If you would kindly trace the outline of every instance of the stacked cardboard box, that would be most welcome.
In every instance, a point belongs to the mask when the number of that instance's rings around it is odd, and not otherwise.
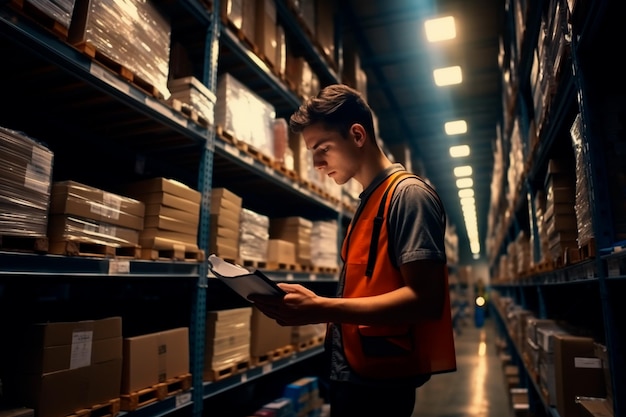
[[[139,245],[139,232],[144,228],[144,204],[138,200],[109,192],[74,181],[69,180],[53,183],[50,207],[50,218],[48,228],[48,236],[50,240],[50,252],[64,254],[67,241],[74,241],[116,247],[133,247]]]
[[[239,253],[243,261],[263,262],[267,262],[269,233],[269,220],[268,216],[258,213],[244,207],[241,212],[240,223],[240,244]]]
[[[323,402],[319,390],[319,382],[317,377],[309,376],[298,379],[288,384],[283,391],[283,397],[291,399],[296,416],[301,417],[313,415],[319,415],[318,413],[321,409]]]
[[[242,307],[232,309],[207,311],[204,370],[203,376],[204,380],[212,381],[220,378],[225,371],[227,375],[236,370],[239,366],[249,365],[250,355],[251,321],[252,307]]]
[[[182,327],[162,331],[124,338],[123,343],[123,364],[121,390],[121,394],[129,394],[175,378],[187,375],[189,371],[190,358],[189,351],[189,332],[187,327]]]
[[[157,93],[167,100],[170,95],[167,86],[169,71],[170,43],[171,24],[168,17],[160,12],[153,2],[140,0],[107,0],[105,1],[82,1],[77,3],[74,9],[68,35],[68,41],[73,44],[88,44],[109,59],[127,69],[138,79],[142,80],[153,88],[152,94]]]
[[[313,225],[313,221],[297,216],[281,218],[274,218],[270,220],[270,238],[284,241],[292,243],[295,248],[295,260],[293,263],[304,266],[311,266],[311,234]],[[279,254],[285,252],[281,251]]]
[[[338,252],[337,237],[339,233],[337,221],[332,220],[328,221],[314,221],[311,231],[311,257],[313,266],[323,268],[337,269],[338,265]]]
[[[52,322],[35,324],[28,328],[25,334],[15,340],[22,344],[15,362],[18,368],[16,385],[9,383],[7,387],[15,387],[16,391],[14,399],[25,406],[34,408],[38,417],[65,417],[79,410],[102,404],[119,397],[122,366],[122,317],[111,317],[98,320],[90,320],[74,322]]]
[[[180,182],[168,178],[159,177],[151,179],[144,180],[129,184],[126,188],[126,193],[145,203],[145,216],[144,227],[140,234],[140,243],[144,250],[183,248],[187,252],[198,251],[197,236],[198,231],[201,193]]]
[[[173,79],[168,82],[168,86],[171,92],[171,98],[179,100],[188,105],[207,121],[210,125],[214,125],[214,108],[216,100],[215,94],[211,91],[195,77],[190,76],[181,78]]]
[[[274,320],[269,318],[260,311],[256,307],[252,307],[251,324],[250,353],[253,358],[263,358],[267,356],[272,357],[276,355],[279,357],[283,354],[291,351],[291,326],[281,326]]]
[[[0,235],[39,237],[46,237],[52,170],[53,153],[45,146],[19,132],[0,127]]]
[[[242,209],[242,198],[225,188],[214,188],[211,192],[210,219],[210,233],[209,252],[215,254],[221,258],[234,261],[239,259],[240,225],[240,221]]]
[[[548,164],[548,169],[546,177],[546,199],[545,222],[550,244],[549,245],[553,259],[573,262],[578,261],[578,237],[575,208],[576,198],[575,172],[572,164],[565,160],[551,159]]]
[[[305,350],[312,347],[320,345],[324,338],[326,333],[327,325],[323,322],[318,324],[314,324],[295,326],[291,326],[291,343],[299,350]]]

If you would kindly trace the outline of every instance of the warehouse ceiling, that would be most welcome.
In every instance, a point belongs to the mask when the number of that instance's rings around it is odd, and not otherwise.
[[[401,145],[410,146],[413,171],[427,177],[436,188],[444,201],[451,223],[455,225],[459,240],[459,255],[461,263],[471,262],[473,258],[469,248],[453,168],[458,165],[471,165],[478,217],[478,227],[481,240],[481,256],[485,257],[485,241],[494,158],[493,152],[498,126],[502,118],[502,77],[498,62],[499,46],[505,13],[503,0],[391,0],[364,2],[357,0],[343,2],[344,35],[353,36],[360,54],[361,65],[367,76],[367,97],[378,118],[380,137],[391,151]],[[423,27],[425,19],[451,15],[455,18],[457,39],[432,44],[427,43]],[[464,81],[460,84],[443,87],[435,86],[432,73],[435,68],[460,65]],[[444,122],[465,119],[468,127],[467,133],[453,136],[445,135]],[[451,145],[470,144],[471,154],[467,157],[454,160],[448,152]]]

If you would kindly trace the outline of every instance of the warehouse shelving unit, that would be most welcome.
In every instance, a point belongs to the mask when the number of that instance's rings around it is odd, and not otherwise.
[[[534,202],[537,190],[543,189],[549,159],[558,156],[574,157],[569,130],[578,114],[582,121],[584,174],[588,182],[594,245],[581,249],[581,259],[570,262],[566,259],[532,271],[526,275],[492,285],[497,295],[513,299],[515,304],[532,312],[538,319],[549,318],[566,322],[584,336],[588,336],[606,346],[610,378],[607,391],[611,391],[614,416],[626,411],[626,385],[622,352],[624,345],[623,327],[624,305],[618,294],[623,294],[626,275],[624,249],[611,208],[611,199],[624,197],[612,196],[608,186],[610,179],[605,158],[610,148],[600,125],[611,122],[610,117],[602,118],[602,102],[610,88],[605,80],[618,70],[596,50],[598,45],[608,44],[619,31],[620,6],[617,1],[590,2],[542,1],[530,2],[509,2],[508,15],[509,39],[505,39],[508,59],[517,59],[517,87],[514,110],[519,117],[527,158],[526,168],[511,220],[502,226],[508,231],[490,260],[494,269],[496,257],[507,253],[507,245],[514,241],[521,229],[534,239],[534,261],[539,261],[539,240]],[[563,12],[571,2],[577,9],[563,24],[570,24],[572,37],[560,58],[564,60],[550,101],[545,123],[537,142],[533,144],[530,136],[533,101],[530,84],[533,48],[538,44],[541,22],[557,2]],[[499,323],[513,361],[519,368],[523,386],[528,387],[531,410],[537,415],[559,416],[557,409],[551,406],[537,381],[537,377],[524,360],[523,348],[507,325],[506,311],[498,311]],[[525,14],[525,29],[514,34],[517,13]],[[626,99],[623,88],[619,86],[612,92],[623,104]],[[503,131],[504,143],[508,142],[511,132]],[[521,32],[522,40],[514,41]],[[515,10],[521,5],[524,11]]]
[[[112,192],[121,192],[116,187],[134,180],[156,176],[174,178],[201,192],[202,198],[198,238],[199,250],[208,249],[211,193],[212,187],[226,187],[243,197],[244,207],[273,216],[303,216],[314,220],[335,219],[341,223],[351,215],[339,203],[326,199],[292,179],[251,157],[219,136],[214,126],[198,123],[137,85],[128,82],[103,65],[69,44],[38,21],[19,10],[20,1],[0,4],[0,52],[5,58],[5,74],[0,82],[7,103],[0,118],[0,125],[20,131],[47,144],[54,151],[53,180],[72,179]],[[181,411],[196,416],[211,414],[206,402],[242,384],[247,384],[320,355],[322,348],[317,347],[215,382],[203,381],[205,318],[206,310],[240,306],[242,302],[219,282],[208,275],[207,260],[199,262],[127,259],[52,255],[44,253],[19,253],[0,249],[0,324],[11,329],[36,321],[81,320],[101,315],[122,315],[124,336],[159,331],[180,326],[189,327],[192,390],[121,414],[152,417]],[[213,92],[216,88],[216,80],[220,72],[233,72],[258,94],[276,106],[277,116],[288,116],[302,102],[219,18],[220,1],[211,2],[216,13],[209,11],[203,1],[185,0],[180,2],[156,1],[172,21],[172,40],[184,44],[194,64],[194,75]],[[303,49],[306,58],[324,83],[336,81],[338,77],[304,32],[285,3],[276,1],[279,18],[288,33]],[[337,276],[332,273],[316,273],[268,271],[268,275],[275,280],[307,282],[319,292],[333,292]],[[18,309],[25,312],[17,318],[7,314]]]

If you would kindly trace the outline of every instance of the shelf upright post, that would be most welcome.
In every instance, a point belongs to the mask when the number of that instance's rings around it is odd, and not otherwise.
[[[573,31],[571,50],[574,81],[577,88],[578,105],[581,120],[582,154],[589,191],[588,195],[591,211],[593,235],[596,243],[595,268],[598,278],[600,302],[603,316],[606,345],[608,353],[608,362],[613,390],[613,411],[616,416],[621,415],[620,411],[626,411],[626,396],[618,388],[623,389],[623,385],[617,381],[623,381],[625,372],[622,361],[618,335],[620,331],[615,325],[611,300],[607,286],[607,274],[604,261],[600,255],[600,248],[610,248],[613,244],[612,220],[610,192],[607,186],[609,178],[604,160],[602,132],[597,117],[592,111],[599,103],[598,98],[590,95],[594,82],[599,82],[590,74],[593,66],[598,64],[593,60],[587,59],[583,61],[578,58],[583,49],[587,52],[592,48],[593,38],[599,33],[611,11],[607,9],[609,3],[615,4],[618,2],[590,2],[590,9],[581,29]]]
[[[203,381],[205,346],[207,300],[206,293],[208,285],[208,260],[210,221],[210,211],[215,133],[215,129],[213,125],[208,131],[205,145],[202,150],[198,175],[198,188],[202,196],[200,211],[198,238],[199,245],[206,255],[200,265],[198,283],[195,290],[195,305],[192,311],[191,354],[191,363],[193,383],[193,407],[192,411],[193,417],[203,417]],[[215,92],[217,75],[220,25],[219,14],[220,7],[219,0],[214,0],[210,21],[205,36],[204,66],[201,81],[211,92]]]

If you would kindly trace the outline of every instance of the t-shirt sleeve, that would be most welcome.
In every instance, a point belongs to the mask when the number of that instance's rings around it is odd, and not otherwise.
[[[388,223],[389,237],[389,247],[391,258],[399,265],[418,260],[446,260],[444,239],[446,223],[445,210],[440,200],[433,191],[417,180],[406,180],[400,183],[393,194],[390,204]]]

